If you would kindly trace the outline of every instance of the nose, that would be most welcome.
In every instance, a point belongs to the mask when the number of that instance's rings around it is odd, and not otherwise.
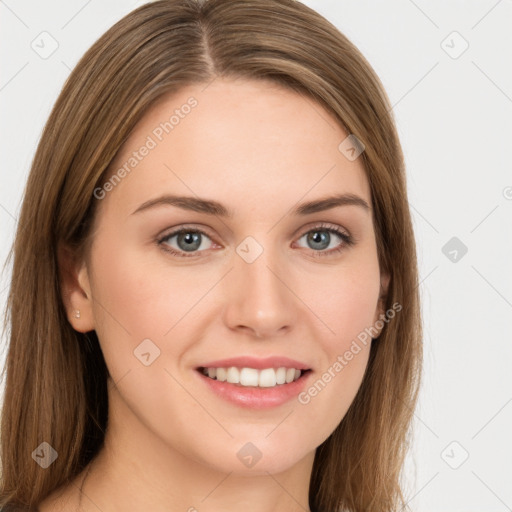
[[[269,338],[282,335],[291,329],[298,316],[297,299],[286,281],[289,274],[277,260],[277,258],[271,257],[268,251],[264,251],[252,264],[235,254],[234,269],[229,274],[226,290],[226,303],[224,311],[224,321],[230,329],[246,333],[257,338]]]

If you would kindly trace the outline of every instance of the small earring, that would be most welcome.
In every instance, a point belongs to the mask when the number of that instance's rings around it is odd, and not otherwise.
[[[76,319],[77,318],[80,318],[81,314],[80,316],[80,310],[76,310],[74,315]]]

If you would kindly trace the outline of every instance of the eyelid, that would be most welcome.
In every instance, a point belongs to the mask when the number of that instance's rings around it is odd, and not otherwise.
[[[326,231],[334,234],[342,240],[341,244],[334,248],[328,250],[316,251],[311,249],[309,252],[314,257],[325,257],[334,256],[344,251],[352,246],[356,244],[356,239],[344,228],[338,225],[324,222],[313,223],[313,225],[305,228],[297,239],[299,240],[310,232],[319,231]]]
[[[313,222],[301,228],[299,232],[302,233],[298,238],[303,236],[311,231],[324,229],[327,230],[331,230],[336,231],[347,236],[347,237],[351,237],[351,234],[343,227],[339,225],[326,222]]]
[[[202,227],[198,227],[198,225],[188,224],[183,224],[173,228],[169,228],[165,230],[161,234],[156,237],[160,240],[166,239],[170,237],[185,231],[188,232],[195,232],[203,234],[207,236],[211,239],[216,238],[211,234],[209,233],[207,229]]]
[[[310,248],[310,252],[316,257],[327,257],[340,252],[353,245],[356,241],[352,235],[344,228],[338,225],[324,222],[314,223],[301,227],[301,233],[298,237],[294,235],[296,240],[300,239],[304,236],[313,231],[327,231],[336,235],[341,238],[342,242],[340,246],[326,251],[316,251]],[[156,241],[158,246],[165,246],[164,241],[177,235],[183,232],[190,232],[199,233],[205,236],[211,240],[214,245],[222,245],[215,241],[215,238],[204,229],[191,225],[184,224],[170,230],[157,237]],[[187,252],[185,251],[178,251],[171,247],[167,246],[163,250],[179,257],[193,257],[207,251],[207,250]]]
[[[219,245],[215,240],[213,236],[206,231],[208,230],[191,225],[184,224],[166,231],[162,235],[157,236],[156,241],[158,247],[163,247],[163,250],[179,257],[191,257],[207,251],[204,250],[200,251],[195,251],[188,253],[185,251],[179,251],[165,244],[164,241],[168,239],[176,236],[183,232],[190,232],[199,233],[205,236],[212,241],[212,244]]]

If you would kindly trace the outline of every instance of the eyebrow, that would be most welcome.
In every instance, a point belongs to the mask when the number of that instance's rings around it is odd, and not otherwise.
[[[167,194],[157,198],[146,201],[135,210],[132,215],[138,213],[160,206],[174,206],[191,211],[229,218],[234,217],[234,213],[226,208],[224,205],[216,201],[196,197],[171,195]],[[303,216],[343,206],[357,206],[369,212],[370,207],[364,199],[354,194],[338,194],[303,203],[292,210],[291,214]]]

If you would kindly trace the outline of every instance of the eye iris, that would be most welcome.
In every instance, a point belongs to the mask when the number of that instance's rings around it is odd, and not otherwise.
[[[311,242],[314,244],[320,243],[323,246],[319,247],[311,247],[317,249],[324,249],[329,246],[330,238],[330,233],[326,231],[314,231],[309,233],[307,239],[308,239],[308,243]]]
[[[178,245],[182,250],[187,251],[191,251],[195,250],[200,247],[201,242],[200,238],[202,237],[200,233],[187,232],[185,233],[179,233],[177,240]],[[187,243],[184,246],[180,243],[184,241]]]

